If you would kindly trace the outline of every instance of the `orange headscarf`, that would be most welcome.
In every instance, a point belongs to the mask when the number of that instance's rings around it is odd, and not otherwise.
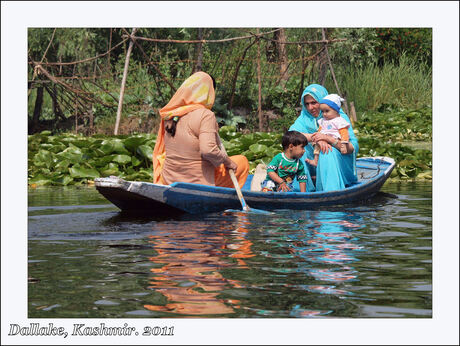
[[[194,110],[201,108],[211,109],[214,103],[215,95],[212,78],[206,73],[201,71],[195,73],[186,80],[182,84],[171,99],[168,104],[159,111],[161,117],[161,121],[155,147],[153,153],[153,163],[154,177],[153,182],[159,184],[164,184],[161,175],[165,158],[164,134],[165,132],[164,121],[169,120],[176,116],[180,117]]]

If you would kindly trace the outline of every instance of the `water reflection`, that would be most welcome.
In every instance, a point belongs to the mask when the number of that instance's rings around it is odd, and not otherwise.
[[[313,277],[317,281],[326,282],[321,284],[306,285],[302,286],[309,291],[318,293],[343,295],[351,293],[343,289],[337,289],[336,285],[347,282],[357,280],[358,271],[353,268],[352,263],[357,261],[356,253],[364,248],[358,244],[359,240],[356,235],[356,230],[364,227],[359,216],[351,213],[336,211],[306,211],[303,216],[305,220],[309,220],[300,231],[291,235],[290,250],[293,255],[301,260],[299,262],[304,270],[307,270],[309,276]],[[331,283],[335,285],[330,285],[326,283]]]
[[[237,267],[248,268],[245,259],[255,256],[251,252],[251,241],[246,239],[245,235],[248,231],[246,226],[249,222],[246,216],[242,213],[235,213],[238,227],[231,231],[231,223],[212,223],[200,221],[190,221],[187,229],[174,223],[160,223],[156,225],[154,234],[149,236],[149,241],[158,255],[149,259],[158,266],[150,270],[154,275],[151,279],[149,288],[161,293],[167,298],[168,303],[164,305],[145,304],[144,307],[149,310],[188,315],[203,315],[230,314],[234,313],[234,305],[237,309],[239,301],[235,299],[222,299],[217,296],[224,289],[241,287],[241,283],[237,280],[226,279],[219,271],[224,268],[236,265],[227,259],[235,259]]]
[[[90,204],[86,204],[87,190],[70,189],[48,199],[29,198],[28,284],[29,318],[74,318],[179,317],[268,317],[272,318],[371,317],[430,317],[432,308],[431,291],[432,264],[431,186],[391,185],[386,190],[397,193],[397,198],[382,196],[359,204],[324,207],[308,211],[280,210],[268,215],[257,215],[238,212],[180,216],[176,218],[149,218],[121,214],[112,206],[91,204],[97,199],[89,195]],[[30,193],[49,198],[39,190]]]
[[[288,231],[278,229],[274,237],[272,226],[288,222],[284,218],[278,219],[271,225],[260,228],[260,220],[251,219],[250,215],[243,213],[232,213],[231,217],[218,222],[188,221],[188,227],[184,228],[177,223],[158,223],[149,237],[149,242],[158,254],[149,259],[156,267],[151,269],[152,276],[149,282],[149,288],[164,295],[168,301],[165,305],[145,304],[144,308],[155,311],[186,315],[228,315],[236,313],[235,308],[248,310],[246,298],[242,301],[221,293],[234,292],[242,287],[252,294],[263,292],[267,297],[281,294],[280,287],[289,290],[295,289],[303,300],[306,292],[329,295],[340,297],[353,294],[344,287],[344,283],[357,280],[358,272],[352,265],[357,261],[356,253],[363,250],[355,231],[363,227],[360,216],[345,212],[331,211],[302,211],[299,226]],[[317,308],[311,303],[286,307],[285,316],[308,317],[315,317],[331,313],[335,310]],[[265,284],[251,283],[250,276],[262,271],[263,276],[279,277],[280,283]],[[270,311],[265,309],[253,309],[255,313],[270,316]],[[281,267],[266,265],[274,262],[287,264]],[[268,246],[264,240],[267,235],[270,240]],[[299,281],[299,273],[306,274]],[[248,270],[247,276],[240,270]]]
[[[254,244],[250,240],[246,239],[248,231],[251,227],[251,223],[249,219],[247,214],[243,212],[236,212],[232,214],[234,214],[236,218],[237,224],[238,227],[232,232],[234,243],[227,244],[225,249],[230,249],[234,251],[229,257],[237,259],[238,265],[242,268],[248,268],[248,267],[244,259],[250,258],[255,256],[250,247]]]

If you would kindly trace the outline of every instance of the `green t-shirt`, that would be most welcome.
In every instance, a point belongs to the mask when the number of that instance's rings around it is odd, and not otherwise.
[[[270,171],[277,173],[279,176],[281,178],[288,183],[291,183],[297,175],[297,180],[300,182],[307,182],[307,176],[305,171],[305,167],[301,159],[288,159],[283,153],[279,153],[270,162],[267,167],[267,173]],[[272,180],[267,174],[266,179]]]

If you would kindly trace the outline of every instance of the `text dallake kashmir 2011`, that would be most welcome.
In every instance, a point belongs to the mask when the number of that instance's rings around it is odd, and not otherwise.
[[[72,329],[70,336],[151,336],[174,336],[174,326],[146,326],[142,328],[142,333],[136,330],[136,327],[131,327],[125,322],[122,327],[116,326],[112,327],[108,326],[104,323],[101,323],[97,326],[89,326],[84,323],[74,323]],[[54,323],[50,323],[46,326],[43,326],[39,323],[31,323],[27,326],[21,326],[18,324],[10,324],[8,336],[61,336],[65,338],[70,335],[64,326],[55,326]]]

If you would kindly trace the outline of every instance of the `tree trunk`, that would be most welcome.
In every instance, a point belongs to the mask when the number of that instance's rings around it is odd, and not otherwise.
[[[56,123],[60,117],[62,120],[66,120],[66,119],[63,114],[59,104],[57,100],[57,92],[56,85],[53,85],[52,89],[51,91],[48,87],[47,89],[48,93],[50,96],[52,100],[53,114],[54,112],[55,118]]]
[[[193,72],[194,73],[202,70],[202,60],[203,56],[202,51],[202,44],[201,42],[196,44],[196,59],[197,61],[194,67]],[[203,33],[204,29],[202,28],[198,28],[198,40],[202,40],[203,38]]]
[[[335,76],[334,69],[328,52],[327,43],[325,45],[325,52],[329,66],[330,71],[337,90],[337,93],[344,98],[344,103],[343,101],[342,105],[345,111],[345,113],[349,115],[348,106],[346,98],[346,95],[341,93],[341,92],[338,85],[337,80]],[[325,29],[321,29],[323,30],[324,38],[325,36]]]
[[[59,76],[63,75],[62,74],[62,65],[60,65],[59,68]],[[60,54],[58,58],[60,64],[61,62],[62,64],[62,57]]]
[[[350,102],[350,117],[353,127],[354,125],[354,124],[357,120],[356,111],[354,106],[354,102]]]
[[[110,64],[111,55],[110,51],[112,47],[112,28],[110,28],[109,39],[108,47],[107,62],[107,70],[110,74],[111,68],[111,62]]]
[[[78,108],[77,97],[75,94],[74,108],[75,124],[75,133],[78,134]]]
[[[233,50],[235,46],[235,42],[237,41],[233,41],[231,47],[225,52],[228,52],[228,54],[224,54],[224,56],[221,62],[222,69],[221,84],[224,85],[225,83],[225,79],[228,65],[226,62],[228,57],[229,58],[231,59]]]
[[[274,33],[277,41],[278,60],[279,64],[280,81],[285,81],[290,78],[289,77],[287,71],[288,65],[288,61],[286,49],[286,44],[282,43],[287,41],[286,33],[284,28],[282,28]]]
[[[324,85],[326,75],[327,71],[328,62],[327,57],[327,52],[325,48],[319,55],[318,60],[319,58],[319,67],[318,84],[323,85]],[[322,36],[322,40],[326,40],[326,31],[323,27],[321,30]],[[326,49],[326,44],[324,44],[324,45]]]
[[[126,56],[121,86],[120,88],[120,92],[119,101],[117,112],[115,127],[114,131],[114,135],[118,135],[118,131],[121,118],[122,109],[124,93],[128,70],[130,57],[134,42],[132,39],[130,39],[129,46]],[[133,28],[131,34],[132,35],[136,34],[137,28]]]
[[[305,74],[305,70],[307,65],[304,60],[305,50],[303,44],[301,49],[302,53],[301,55],[302,57],[302,65],[301,76],[300,89],[299,93],[300,97],[298,98],[300,98],[303,92],[304,88]]]
[[[238,62],[236,68],[232,84],[232,88],[230,100],[228,107],[228,109],[232,109],[233,105],[235,91],[236,87],[236,83],[240,67],[245,58],[246,54],[249,49],[256,41],[257,40],[254,40],[246,47],[241,58]]]
[[[260,53],[260,40],[258,37],[257,42],[257,67],[258,87],[258,109],[259,127],[259,131],[263,131],[264,130],[264,126],[262,110],[261,103],[261,80]],[[257,34],[259,34],[259,28],[257,28]]]
[[[39,122],[39,118],[41,114],[41,112],[43,101],[43,88],[42,86],[37,88],[37,93],[34,110],[33,117],[33,130],[35,131],[38,127]]]
[[[94,116],[93,111],[92,104],[90,104],[89,107],[87,114],[87,115],[89,119],[89,124],[91,134],[93,132],[94,124]]]

